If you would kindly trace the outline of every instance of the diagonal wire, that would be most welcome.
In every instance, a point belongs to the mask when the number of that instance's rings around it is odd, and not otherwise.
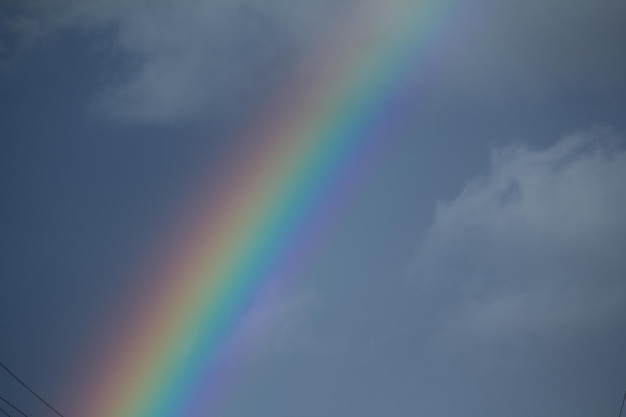
[[[0,367],[5,368],[3,369],[7,372],[19,383],[33,395],[49,408],[51,410],[60,417],[64,417],[63,415],[47,402],[36,393],[27,385],[15,374],[1,362],[0,363]]]
[[[624,395],[620,410],[619,417],[621,417],[624,406],[624,404],[626,400],[626,393],[625,391]]]
[[[3,397],[1,395],[0,397],[0,401],[4,402],[6,404],[14,410],[24,417],[28,417],[28,415],[26,414],[16,406]]]
[[[0,407],[0,413],[7,417],[11,417],[11,415],[10,414]]]

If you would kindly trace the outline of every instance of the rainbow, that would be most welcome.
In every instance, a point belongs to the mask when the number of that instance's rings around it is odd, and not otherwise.
[[[109,346],[110,357],[102,362],[96,376],[98,383],[87,394],[78,415],[89,417],[160,417],[209,415],[218,391],[223,389],[228,351],[260,291],[271,279],[292,274],[307,258],[342,202],[349,198],[349,190],[370,168],[386,144],[389,136],[397,133],[414,109],[402,104],[402,96],[419,74],[419,68],[450,9],[452,1],[388,0],[359,2],[342,28],[324,40],[302,67],[300,71],[268,105],[255,124],[244,133],[244,142],[250,144],[228,170],[217,192],[192,202],[194,213],[181,229],[187,230],[175,252],[159,264],[155,284],[136,300],[140,308],[117,332],[122,347]]]

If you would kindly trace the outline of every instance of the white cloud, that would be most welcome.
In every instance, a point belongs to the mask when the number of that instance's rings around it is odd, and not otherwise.
[[[522,146],[492,152],[490,174],[471,180],[455,200],[437,205],[434,223],[420,246],[412,270],[424,293],[437,303],[436,315],[445,329],[440,336],[454,344],[462,340],[483,346],[524,344],[544,340],[557,340],[563,337],[576,337],[595,331],[602,331],[624,322],[626,315],[626,259],[626,153],[623,142],[607,131],[596,130],[566,138],[547,150],[530,150]]]

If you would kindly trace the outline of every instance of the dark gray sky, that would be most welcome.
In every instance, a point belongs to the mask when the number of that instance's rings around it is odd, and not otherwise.
[[[390,140],[389,148],[340,214],[308,269],[272,297],[272,307],[259,313],[263,331],[241,363],[213,415],[273,417],[534,416],[557,417],[616,416],[626,385],[626,19],[626,3],[618,0],[469,0],[436,31],[432,52],[416,77],[408,132]],[[68,416],[79,401],[77,387],[99,377],[81,368],[102,342],[103,329],[150,279],[134,272],[169,243],[161,241],[175,225],[173,218],[201,183],[208,187],[219,184],[220,163],[238,155],[237,133],[253,125],[260,109],[309,54],[319,40],[363,6],[364,1],[249,0],[217,1],[0,0],[0,254],[0,358]],[[22,405],[32,416],[48,414],[0,372],[0,394]],[[215,178],[201,179],[214,169]]]

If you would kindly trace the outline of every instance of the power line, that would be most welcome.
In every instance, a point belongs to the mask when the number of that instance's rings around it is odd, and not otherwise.
[[[1,362],[0,361],[0,366],[7,372],[19,383],[33,395],[49,408],[52,411],[60,417],[64,417],[63,415],[47,402],[36,393],[27,385],[15,374]]]
[[[24,417],[29,417],[25,413],[16,406],[10,402],[6,399],[1,396],[0,395],[0,400],[16,411]]]
[[[625,391],[623,399],[620,410],[619,417],[621,417],[624,406],[624,404],[626,400],[626,391]]]
[[[11,417],[11,415],[0,407],[0,413],[6,416],[7,417]]]

